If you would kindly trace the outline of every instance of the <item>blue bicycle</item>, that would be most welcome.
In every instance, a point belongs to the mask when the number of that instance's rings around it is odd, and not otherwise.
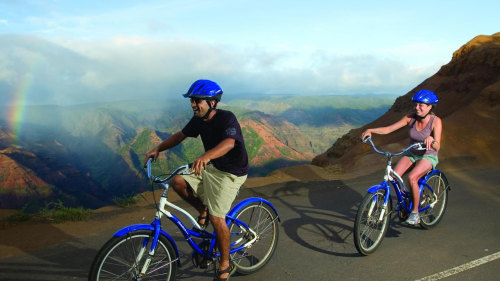
[[[182,165],[165,178],[156,177],[151,174],[151,158],[147,163],[147,174],[152,183],[161,185],[164,190],[158,205],[155,217],[151,224],[137,224],[126,227],[116,232],[112,238],[101,248],[94,260],[89,273],[89,280],[175,280],[177,267],[181,265],[178,249],[172,237],[162,228],[160,220],[164,215],[176,225],[188,243],[193,248],[192,259],[195,266],[207,269],[210,264],[214,264],[214,272],[216,263],[220,254],[216,246],[216,232],[211,233],[202,228],[188,212],[166,200],[169,187],[168,181],[176,174],[189,174],[189,165]],[[248,198],[234,206],[226,216],[226,221],[230,231],[230,258],[236,266],[238,272],[242,274],[250,274],[260,269],[269,262],[277,246],[279,234],[279,217],[276,210],[270,202],[261,198]],[[187,227],[172,213],[165,209],[169,206],[187,217],[194,228]]]
[[[384,179],[380,184],[373,186],[369,188],[359,207],[355,221],[354,232],[354,241],[358,252],[364,255],[368,255],[374,252],[380,245],[385,235],[388,228],[390,215],[393,211],[397,212],[400,220],[405,221],[411,212],[413,203],[411,190],[407,189],[401,177],[392,168],[392,158],[398,156],[415,147],[417,150],[425,150],[425,146],[421,143],[416,143],[397,153],[384,152],[377,149],[369,136],[363,142],[369,141],[375,151],[386,156],[387,162]],[[423,228],[428,229],[437,225],[442,218],[447,205],[449,186],[448,181],[444,173],[436,168],[430,171],[419,180],[420,196],[419,210],[420,218],[420,224]],[[395,210],[393,210],[390,189],[391,184],[394,189],[397,199],[397,204]]]

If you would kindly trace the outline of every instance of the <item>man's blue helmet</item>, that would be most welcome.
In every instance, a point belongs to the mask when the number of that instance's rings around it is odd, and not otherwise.
[[[186,94],[182,95],[186,98],[212,99],[215,99],[216,101],[220,101],[223,91],[221,87],[216,83],[212,81],[208,80],[201,79],[194,82],[189,89]]]
[[[437,104],[439,100],[436,94],[433,92],[432,91],[423,89],[414,94],[412,98],[412,101],[420,103],[433,104]]]

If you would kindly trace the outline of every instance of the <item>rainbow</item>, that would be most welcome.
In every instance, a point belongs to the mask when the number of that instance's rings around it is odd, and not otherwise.
[[[18,141],[22,134],[22,130],[23,120],[25,114],[27,97],[33,84],[34,76],[31,71],[27,71],[23,76],[19,84],[15,88],[12,94],[12,100],[10,103],[11,105],[7,113],[7,119],[9,126],[11,130],[14,135],[14,142],[18,142]]]

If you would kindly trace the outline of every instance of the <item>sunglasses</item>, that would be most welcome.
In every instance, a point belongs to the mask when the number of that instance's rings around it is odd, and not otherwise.
[[[205,99],[195,98],[190,98],[191,103],[201,104],[200,103]]]

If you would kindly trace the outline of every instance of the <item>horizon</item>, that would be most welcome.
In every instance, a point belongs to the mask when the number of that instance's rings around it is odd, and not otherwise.
[[[340,1],[297,1],[284,5],[278,1],[255,1],[250,4],[243,1],[150,1],[146,3],[134,1],[87,1],[83,4],[78,2],[53,0],[49,1],[4,1],[0,2],[0,51],[0,105],[16,105],[16,110],[3,114],[15,126],[21,125],[26,105],[67,105],[109,102],[120,100],[159,99],[170,98],[185,92],[194,81],[202,78],[214,80],[229,94],[241,95],[246,93],[324,95],[350,95],[355,94],[403,96],[450,61],[454,51],[478,35],[490,35],[499,31],[495,6],[500,6],[497,2],[489,0],[467,3],[422,1],[417,4],[396,1],[351,3]],[[456,19],[467,18],[467,22]]]

